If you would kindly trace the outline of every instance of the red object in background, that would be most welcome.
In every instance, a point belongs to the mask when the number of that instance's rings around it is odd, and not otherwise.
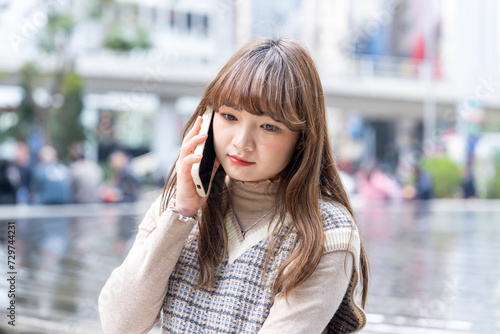
[[[120,192],[116,189],[109,187],[104,187],[106,188],[102,188],[100,192],[100,196],[103,202],[108,203],[115,203],[119,201],[121,197]]]
[[[419,76],[420,75],[419,71],[421,63],[426,57],[426,42],[424,37],[422,33],[418,33],[413,44],[412,50],[410,52],[410,57],[414,64],[416,71],[415,75]],[[435,51],[432,56],[434,61],[433,64],[433,78],[437,79],[441,78],[442,74],[440,61],[437,42],[438,44],[439,40],[436,36],[435,45]]]

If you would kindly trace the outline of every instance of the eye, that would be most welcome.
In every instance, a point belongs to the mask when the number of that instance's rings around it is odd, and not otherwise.
[[[276,125],[267,124],[263,124],[261,127],[265,130],[269,132],[275,132],[279,130],[279,127],[275,126]]]
[[[235,116],[227,113],[222,113],[221,115],[225,120],[230,121],[235,121],[238,119]]]

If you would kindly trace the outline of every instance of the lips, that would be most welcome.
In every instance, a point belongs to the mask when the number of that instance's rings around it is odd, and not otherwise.
[[[255,164],[255,162],[251,162],[243,158],[236,155],[228,155],[229,159],[229,160],[233,165],[240,166],[249,166]]]

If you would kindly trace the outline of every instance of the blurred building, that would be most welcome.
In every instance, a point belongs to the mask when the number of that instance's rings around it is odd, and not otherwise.
[[[77,71],[85,78],[85,109],[81,120],[94,134],[87,145],[94,150],[95,158],[102,157],[117,144],[139,155],[151,150],[162,173],[168,169],[177,155],[180,128],[196,106],[201,92],[220,67],[239,46],[258,36],[291,37],[302,40],[316,60],[324,86],[335,151],[340,162],[350,166],[375,158],[387,165],[392,172],[405,177],[405,165],[413,163],[422,155],[460,145],[460,149],[448,150],[459,163],[466,164],[472,144],[481,141],[479,134],[500,130],[499,21],[500,8],[495,0],[480,0],[473,2],[466,0],[292,0],[216,0],[194,1],[121,0],[101,2],[106,4],[95,18],[79,20],[70,47]],[[0,13],[0,25],[10,17],[10,29],[3,26],[6,45],[12,45],[12,31],[22,36],[26,26],[12,23],[13,11],[36,27],[37,13],[44,10],[33,0],[20,5],[12,0]],[[0,78],[0,84],[17,85],[15,73],[25,59],[38,56],[32,48],[20,43],[26,52],[20,54],[15,47],[0,51],[0,71],[13,73]],[[110,43],[123,43],[129,36],[138,36],[152,45],[147,51],[136,49],[126,52],[111,51],[106,45]],[[76,18],[95,2],[67,1],[68,6]]]
[[[483,0],[472,3],[465,0],[407,0],[283,1],[271,2],[248,0],[238,2],[238,45],[258,35],[295,37],[304,41],[318,64],[326,95],[326,99],[331,118],[332,137],[339,160],[349,165],[376,158],[399,176],[404,177],[410,170],[407,165],[416,163],[421,156],[445,150],[462,166],[470,160],[471,143],[476,142],[479,133],[500,131],[500,67],[499,21],[500,8],[495,0]]]
[[[0,110],[11,111],[20,103],[21,96],[8,93],[15,89],[19,81],[18,71],[26,61],[36,59],[43,69],[50,70],[54,68],[57,57],[41,55],[31,44],[35,42],[34,36],[53,9],[70,12],[76,23],[68,48],[76,70],[85,80],[84,110],[80,119],[91,135],[86,146],[95,159],[104,160],[113,149],[120,147],[137,156],[152,150],[156,158],[148,160],[150,165],[162,168],[161,174],[171,165],[176,156],[180,130],[186,119],[193,111],[202,90],[210,78],[234,50],[234,6],[228,1],[182,1],[129,0],[123,1],[67,1],[48,4],[42,1],[29,1],[25,4],[7,3],[0,13],[0,34],[11,47],[0,50],[0,71],[8,72],[8,76],[0,77],[0,83],[9,83],[0,87]],[[126,43],[149,44],[147,48],[132,47],[125,51],[119,49],[128,47]],[[11,19],[14,15],[20,20],[24,20],[25,24],[17,24]],[[148,171],[146,160],[141,159],[141,169]],[[48,95],[48,89],[42,85],[42,89]],[[11,119],[3,113],[6,122]]]

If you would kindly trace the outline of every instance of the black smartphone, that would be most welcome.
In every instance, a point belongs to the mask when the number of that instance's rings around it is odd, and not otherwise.
[[[209,106],[203,115],[203,120],[199,134],[209,134],[205,142],[198,145],[197,146],[193,154],[203,154],[201,161],[193,164],[191,172],[198,194],[203,197],[209,196],[208,195],[212,179],[213,170],[216,156],[214,146],[213,125],[212,125],[215,112]]]

